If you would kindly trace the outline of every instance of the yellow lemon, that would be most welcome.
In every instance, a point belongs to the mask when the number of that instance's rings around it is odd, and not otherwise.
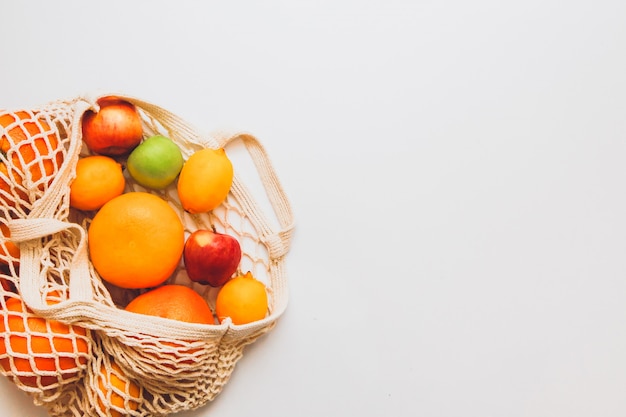
[[[226,198],[230,190],[233,179],[233,167],[231,162],[223,148],[216,149],[206,148],[192,154],[184,164],[178,179],[178,195],[184,209],[191,213],[204,213],[212,210],[221,204]]]

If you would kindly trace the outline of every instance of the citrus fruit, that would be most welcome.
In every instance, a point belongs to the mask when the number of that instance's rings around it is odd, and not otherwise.
[[[260,281],[254,278],[250,272],[245,273],[247,274],[237,276],[226,282],[218,292],[215,307],[217,317],[221,324],[227,317],[230,317],[233,323],[238,325],[245,324],[265,318],[268,308],[268,299],[265,285]]]
[[[223,148],[215,149],[206,148],[193,153],[184,164],[179,176],[177,188],[179,198],[184,209],[191,213],[204,213],[212,210],[221,204],[227,196],[233,182],[233,167],[231,162]]]
[[[164,189],[174,181],[180,172],[184,162],[180,148],[169,138],[159,135],[149,137],[141,143],[130,154],[127,161],[127,167],[130,174],[135,181],[146,188],[155,189]]]
[[[45,388],[57,383],[74,377],[86,367],[90,349],[85,328],[66,324],[53,320],[47,320],[32,313],[19,298],[12,298],[5,300],[4,320],[0,320],[0,366],[22,383],[28,386]]]
[[[24,111],[13,113],[6,113],[0,114],[0,201],[10,206],[16,206],[16,200],[29,201],[26,190],[33,188],[41,192],[45,190],[62,164],[64,157],[57,134],[45,120],[38,118],[36,114]]]
[[[123,288],[149,288],[162,284],[175,270],[181,260],[184,243],[184,228],[177,214],[169,204],[158,196],[143,192],[129,192],[116,197],[104,204],[94,217],[88,229],[89,255],[94,267],[103,279],[110,283]]]
[[[191,288],[176,284],[170,284],[153,289],[138,296],[129,303],[125,309],[131,312],[191,323],[208,324],[214,324],[214,319],[212,311],[205,299]],[[171,347],[167,350],[146,352],[142,354],[155,358],[153,360],[168,368],[180,370],[183,366],[193,366],[201,352],[200,348],[190,346],[195,342],[180,340],[175,342],[163,341],[163,345]]]
[[[76,176],[70,185],[70,206],[80,210],[84,210],[88,211],[100,209],[105,203],[113,198],[122,194],[125,187],[125,179],[123,175],[121,164],[107,156],[96,155],[86,157],[79,159],[76,165]]]
[[[161,286],[144,293],[136,297],[127,305],[125,309],[132,312],[171,319],[191,323],[214,324],[213,314],[208,304],[204,298],[193,289],[183,285],[173,284]]]
[[[99,410],[104,414],[114,417],[120,417],[130,414],[126,411],[135,411],[141,401],[141,390],[139,386],[124,373],[117,363],[111,362],[108,369],[103,362],[100,367],[98,378],[98,391],[97,402]],[[118,408],[124,411],[117,410]]]
[[[0,223],[0,233],[3,239],[7,239],[0,242],[0,264],[8,265],[9,262],[13,262],[19,265],[20,254],[20,250],[18,246],[14,243],[9,240],[10,236],[10,232],[7,225]]]

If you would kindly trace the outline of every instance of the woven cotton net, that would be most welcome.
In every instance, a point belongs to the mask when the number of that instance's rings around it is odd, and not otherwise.
[[[288,251],[293,227],[291,209],[263,146],[254,136],[246,134],[203,136],[174,114],[158,106],[130,97],[123,97],[136,105],[142,117],[145,136],[161,134],[170,138],[179,145],[185,158],[203,147],[244,146],[254,163],[273,211],[274,219],[267,218],[235,168],[233,186],[225,202],[210,213],[191,215],[183,210],[178,200],[175,185],[161,191],[145,190],[127,176],[127,191],[147,191],[162,197],[177,211],[188,233],[200,228],[211,228],[236,237],[242,246],[242,259],[238,273],[250,272],[268,287],[270,305],[267,318],[240,327],[227,321],[213,325],[192,324],[126,312],[124,306],[144,290],[123,290],[102,281],[88,259],[86,233],[94,213],[77,211],[69,207],[69,185],[74,177],[76,161],[89,153],[82,141],[80,120],[87,109],[98,110],[97,100],[81,98],[54,102],[34,110],[0,111],[0,306],[0,368],[18,387],[31,395],[35,403],[45,407],[51,416],[117,415],[164,416],[177,411],[195,409],[214,399],[226,384],[245,347],[272,328],[287,306],[287,291],[284,257]],[[218,289],[190,282],[182,262],[167,282],[190,286],[203,296],[213,309]]]

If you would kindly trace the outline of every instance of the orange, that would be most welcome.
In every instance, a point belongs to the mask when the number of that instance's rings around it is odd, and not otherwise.
[[[9,262],[13,262],[19,265],[20,254],[20,250],[18,246],[14,243],[9,240],[5,240],[4,243],[0,243],[0,264],[8,265]],[[4,239],[10,239],[10,232],[7,225],[0,223],[0,233]]]
[[[254,278],[250,272],[245,273],[247,274],[237,276],[226,282],[219,291],[217,295],[215,308],[217,317],[221,324],[227,317],[231,318],[233,324],[238,325],[245,324],[265,318],[268,308],[268,299],[265,285],[260,281]]]
[[[6,303],[6,310],[1,314],[6,316],[0,323],[0,365],[6,371],[11,372],[15,379],[28,386],[45,388],[62,381],[75,377],[86,367],[90,349],[85,329],[79,326],[67,325],[54,320],[47,320],[32,313],[19,298],[7,298]]]
[[[183,285],[172,284],[161,286],[139,295],[126,306],[126,310],[137,313],[160,317],[192,323],[210,324],[214,324],[213,314],[208,304],[204,298],[193,289]]]
[[[97,403],[101,413],[115,417],[120,417],[130,414],[126,411],[135,411],[141,401],[141,389],[134,381],[127,377],[117,363],[111,362],[110,370],[102,363],[98,377],[98,390]],[[115,408],[126,410],[120,411]],[[102,401],[105,399],[106,403]]]
[[[148,288],[160,285],[172,275],[181,260],[184,244],[184,227],[176,212],[166,201],[155,195],[144,192],[129,192],[116,197],[104,204],[94,217],[88,230],[89,254],[94,267],[103,279],[112,284],[124,288]]]
[[[76,176],[70,186],[70,206],[80,210],[96,210],[113,198],[122,194],[125,187],[125,179],[122,170],[122,165],[110,157],[97,155],[98,156],[90,156],[79,159],[76,166]]]
[[[5,154],[0,148],[0,203],[5,204],[12,206],[14,205],[15,196],[11,194],[11,185],[13,182],[10,177],[8,171],[5,160]],[[21,196],[25,197],[22,191]]]
[[[214,324],[214,319],[212,311],[205,299],[191,288],[182,285],[173,284],[160,286],[138,296],[129,303],[125,309],[135,313],[161,317],[169,319],[192,323],[207,324]],[[171,346],[171,350],[156,352],[144,352],[144,354],[153,356],[154,360],[165,366],[179,370],[181,365],[193,366],[198,356],[199,348],[188,348],[189,344],[194,341],[181,341],[179,342],[161,342],[167,346]]]
[[[178,196],[184,209],[191,213],[204,213],[212,210],[221,204],[226,198],[231,188],[234,174],[232,164],[223,148],[215,149],[206,148],[193,153],[184,164],[180,173],[177,185]]]
[[[35,187],[42,192],[52,181],[55,174],[63,163],[64,155],[60,148],[60,139],[45,120],[38,119],[36,115],[25,111],[20,111],[15,113],[4,113],[0,115],[0,191],[14,195],[10,196],[0,192],[0,201],[10,206],[15,206],[16,197],[24,201],[28,200],[22,187]],[[40,156],[42,159],[41,164],[36,162]],[[15,194],[10,190],[16,185]]]

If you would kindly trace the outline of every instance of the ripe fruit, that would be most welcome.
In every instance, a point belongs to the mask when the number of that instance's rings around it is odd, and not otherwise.
[[[147,188],[154,189],[163,189],[173,182],[180,172],[184,162],[180,148],[169,138],[159,135],[155,135],[145,140],[134,149],[130,154],[127,161],[127,167],[130,174],[139,184]]]
[[[135,106],[129,102],[114,96],[108,96],[97,100],[100,109],[97,113],[89,109],[83,114],[82,125],[83,140],[90,150],[95,153],[112,156],[127,154],[139,144],[143,137],[143,130],[140,116]]]
[[[112,158],[100,155],[86,157],[79,159],[76,165],[76,177],[70,185],[70,206],[80,210],[97,210],[109,200],[122,194],[125,187],[125,180],[122,170],[122,166]]]
[[[266,316],[268,308],[268,299],[265,286],[262,282],[255,279],[249,271],[246,274],[235,277],[225,283],[218,293],[215,307],[218,320],[222,322],[229,316],[233,323],[237,325],[245,324],[262,319]]]
[[[93,265],[102,278],[110,283],[123,288],[147,288],[159,285],[169,278],[178,265],[182,255],[184,244],[184,228],[177,214],[168,203],[157,196],[144,192],[129,192],[116,197],[105,204],[95,215],[88,229],[89,253]]]
[[[14,243],[9,240],[10,236],[10,232],[7,225],[0,223],[0,233],[5,240],[0,241],[0,264],[5,264],[6,266],[9,262],[13,262],[19,264],[20,254],[20,250],[18,246]]]
[[[38,316],[27,309],[20,298],[8,298],[5,302],[4,320],[0,320],[0,365],[6,371],[11,373],[15,379],[24,384],[33,387],[39,386],[44,388],[77,376],[86,366],[90,353],[90,349],[85,329],[77,326],[69,325],[53,320],[48,320]]]
[[[124,373],[117,363],[111,361],[109,370],[103,362],[100,367],[99,374],[97,378],[98,388],[97,404],[101,413],[115,417],[120,417],[130,414],[126,411],[135,411],[142,399],[140,387]],[[125,411],[120,411],[115,408],[119,408]],[[103,398],[107,400],[105,404]]]
[[[59,138],[56,133],[45,120],[37,118],[37,115],[24,111],[13,113],[0,114],[0,203],[13,207],[17,205],[15,200],[30,201],[26,190],[35,189],[42,192],[49,186],[64,160],[64,155]]]
[[[208,304],[205,299],[192,289],[182,285],[173,284],[169,285],[164,285],[139,295],[128,304],[125,309],[132,312],[171,319],[191,323],[214,324],[213,314]]]
[[[239,242],[232,236],[204,229],[200,229],[192,233],[187,239],[185,243],[183,255],[185,265],[188,277],[195,282],[216,287],[222,286],[235,272],[241,260],[241,250]]]
[[[223,148],[217,149],[204,148],[192,154],[183,166],[179,176],[178,185],[178,195],[184,209],[191,213],[204,213],[212,210],[221,204],[227,196],[232,184],[233,176],[233,168],[232,164]]]

